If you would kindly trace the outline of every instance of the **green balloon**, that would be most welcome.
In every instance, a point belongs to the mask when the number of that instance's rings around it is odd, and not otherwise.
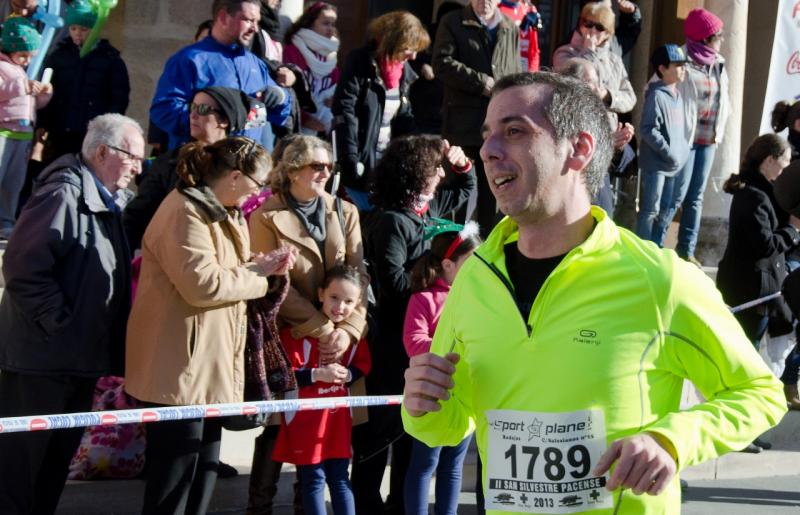
[[[81,48],[80,57],[84,57],[93,49],[99,38],[100,33],[107,20],[110,10],[117,6],[118,0],[88,0],[88,2],[91,6],[93,11],[97,14],[97,20],[89,35]]]

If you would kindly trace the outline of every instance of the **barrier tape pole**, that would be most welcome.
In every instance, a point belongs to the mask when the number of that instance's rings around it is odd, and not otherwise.
[[[399,405],[402,401],[402,395],[374,396],[340,397],[306,399],[292,399],[235,403],[186,406],[175,406],[92,412],[0,418],[0,434],[95,426],[98,425],[107,426],[134,423],[144,423],[165,421],[247,415],[254,415],[260,413],[268,414],[282,412],[359,407]]]
[[[732,313],[736,313],[743,310],[759,305],[782,296],[782,292],[776,292],[771,294],[742,304],[729,309]]]

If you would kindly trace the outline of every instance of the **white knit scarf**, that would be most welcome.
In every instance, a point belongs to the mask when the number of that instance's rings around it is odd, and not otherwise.
[[[297,48],[303,56],[306,61],[313,76],[319,79],[323,78],[330,74],[336,66],[337,62],[337,53],[339,46],[339,41],[336,37],[327,38],[309,29],[302,28],[292,37],[292,42]],[[318,56],[322,55],[322,59]]]

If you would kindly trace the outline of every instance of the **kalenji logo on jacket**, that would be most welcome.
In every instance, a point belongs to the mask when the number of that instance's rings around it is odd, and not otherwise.
[[[596,331],[589,329],[583,329],[579,331],[578,336],[573,337],[573,342],[578,343],[594,345],[600,345],[601,342]]]

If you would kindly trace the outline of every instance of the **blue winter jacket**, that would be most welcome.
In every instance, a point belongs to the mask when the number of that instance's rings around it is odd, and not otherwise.
[[[224,46],[210,36],[180,50],[169,59],[159,80],[150,111],[150,117],[157,126],[169,134],[169,149],[176,148],[190,140],[189,117],[189,104],[197,91],[209,86],[222,86],[241,90],[254,98],[269,87],[277,87],[276,83],[270,78],[266,64],[254,54],[239,45]],[[291,93],[285,89],[285,99],[282,103],[268,110],[268,122],[283,126],[291,114]],[[243,134],[260,142],[263,128],[243,130]]]

